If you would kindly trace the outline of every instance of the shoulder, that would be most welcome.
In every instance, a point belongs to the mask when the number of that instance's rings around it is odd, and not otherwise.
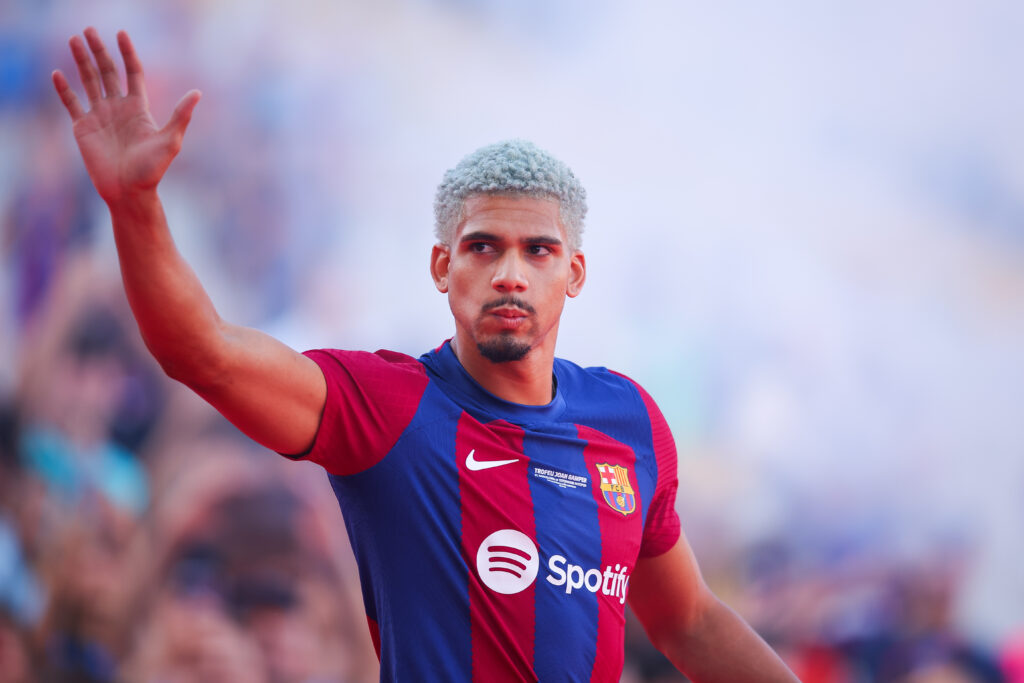
[[[366,404],[375,404],[386,411],[397,410],[398,414],[411,416],[429,382],[425,368],[418,360],[410,356],[392,351],[380,350],[373,352],[330,349],[318,349],[304,352],[320,367],[328,386],[327,398],[328,402],[343,400],[362,410],[366,408]]]
[[[302,456],[319,463],[334,475],[352,474],[366,469],[377,462],[390,450],[414,417],[429,381],[423,365],[411,356],[384,350],[373,352],[319,349],[304,352],[321,368],[327,383],[327,396],[318,432],[310,451]]]
[[[625,405],[648,412],[657,409],[657,405],[646,390],[636,381],[623,373],[600,366],[584,367],[563,359],[556,359],[556,377],[565,394],[577,400],[584,400],[589,403],[593,402],[614,404],[620,411]]]
[[[325,348],[306,351],[302,354],[312,359],[321,369],[328,378],[340,372],[345,373],[356,379],[371,380],[380,379],[406,380],[426,384],[426,373],[421,363],[411,356],[390,350],[379,350],[375,352],[342,350]]]
[[[320,364],[324,361],[328,360],[345,365],[368,366],[382,367],[387,366],[394,366],[399,369],[412,370],[417,369],[422,372],[422,366],[416,358],[399,352],[383,349],[373,352],[354,350],[345,350],[329,348],[307,350],[302,353]]]
[[[565,382],[564,393],[566,402],[570,407],[569,418],[578,423],[593,426],[613,436],[630,441],[637,439],[652,446],[657,453],[674,447],[670,429],[664,415],[653,398],[641,384],[625,374],[603,367],[582,367],[559,359],[557,369],[559,383]]]

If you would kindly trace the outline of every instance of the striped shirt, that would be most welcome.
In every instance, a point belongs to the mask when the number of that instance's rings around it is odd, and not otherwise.
[[[675,446],[665,420],[647,393],[630,379],[602,368],[586,368],[555,358],[556,395],[547,406],[513,404],[488,393],[464,370],[447,342],[417,359],[396,352],[308,351],[327,379],[328,396],[318,433],[310,451],[301,457],[323,465],[337,496],[358,565],[368,622],[381,664],[381,680],[443,681],[618,681],[623,665],[624,609],[630,575],[639,557],[660,555],[674,544],[681,533],[674,505],[677,483]]]

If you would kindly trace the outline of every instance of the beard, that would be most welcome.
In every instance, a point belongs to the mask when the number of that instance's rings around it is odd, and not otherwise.
[[[509,335],[499,335],[498,337],[482,342],[477,342],[477,346],[482,356],[496,364],[522,360],[532,348],[530,344],[515,339]]]
[[[532,348],[530,344],[516,339],[510,332],[505,332],[484,341],[477,341],[477,346],[482,356],[494,363],[512,362],[522,360]],[[484,305],[482,313],[504,306],[513,306],[533,315],[537,312],[529,303],[512,295],[506,295]]]

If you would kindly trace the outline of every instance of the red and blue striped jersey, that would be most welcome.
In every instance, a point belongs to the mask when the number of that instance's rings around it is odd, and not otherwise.
[[[630,379],[602,368],[584,368],[560,359],[554,360],[555,396],[548,405],[530,406],[507,402],[487,392],[464,370],[447,343],[417,359],[393,352],[309,351],[327,378],[328,395],[319,431],[307,458],[324,466],[339,502],[357,562],[368,621],[381,664],[381,680],[508,681],[618,681],[623,663],[624,607],[630,575],[639,557],[659,555],[676,543],[680,532],[674,505],[677,483],[675,446],[665,420],[647,393]]]

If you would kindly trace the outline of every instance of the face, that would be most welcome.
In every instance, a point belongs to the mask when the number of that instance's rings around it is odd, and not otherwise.
[[[586,277],[583,253],[569,249],[557,201],[526,197],[478,195],[466,199],[462,220],[450,245],[436,245],[432,253],[431,270],[437,289],[447,294],[456,323],[456,345],[461,354],[471,347],[492,362],[520,361],[535,349],[546,349],[553,354],[559,320],[566,296],[578,296]]]

